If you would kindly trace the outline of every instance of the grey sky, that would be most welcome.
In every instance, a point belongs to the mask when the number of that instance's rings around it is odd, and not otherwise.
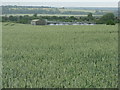
[[[0,0],[0,1],[5,2],[118,2],[120,0]]]
[[[59,7],[63,7],[61,6],[66,7],[117,7],[118,5],[119,0],[1,0],[0,1],[2,1],[2,5],[9,5],[7,4],[14,5],[27,5],[34,6],[32,5],[37,6],[46,6]]]

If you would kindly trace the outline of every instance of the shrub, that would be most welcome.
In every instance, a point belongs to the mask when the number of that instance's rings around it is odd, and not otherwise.
[[[115,22],[112,20],[110,20],[106,22],[106,25],[115,25]]]

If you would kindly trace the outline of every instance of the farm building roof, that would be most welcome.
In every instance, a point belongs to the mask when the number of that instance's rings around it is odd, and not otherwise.
[[[34,21],[39,21],[39,19],[33,19],[35,20],[31,20]]]

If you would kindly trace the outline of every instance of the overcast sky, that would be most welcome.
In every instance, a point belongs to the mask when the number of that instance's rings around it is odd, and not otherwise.
[[[118,2],[120,0],[0,0],[0,1],[5,2]]]
[[[33,5],[42,6],[40,5],[44,6],[48,6],[57,7],[55,6],[60,7],[62,6],[67,7],[92,7],[90,6],[97,7],[117,7],[118,5],[118,3],[120,0],[0,0],[1,3],[2,1],[2,5],[9,5],[7,4],[14,5],[31,5],[29,6]],[[32,3],[33,2],[35,3]],[[73,2],[75,3],[72,3]]]

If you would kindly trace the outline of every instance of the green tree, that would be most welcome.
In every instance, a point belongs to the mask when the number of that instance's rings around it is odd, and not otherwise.
[[[9,17],[8,19],[7,15],[3,16],[2,17],[2,22],[5,22],[9,21]]]
[[[37,13],[36,13],[32,16],[37,17]]]
[[[12,21],[14,21],[14,17],[11,15],[10,17],[9,15],[9,20]]]
[[[9,21],[12,21],[17,22],[18,21],[18,17],[16,16],[11,16],[13,15],[9,16]]]
[[[94,19],[94,18],[92,14],[93,13],[89,13],[87,17],[89,21]]]
[[[30,17],[27,15],[23,15],[25,16],[20,16],[19,19],[19,21],[17,22],[21,23],[26,24],[30,23]]]
[[[73,16],[70,16],[69,19],[70,21],[74,21],[78,19],[77,18]]]
[[[115,18],[114,14],[112,13],[108,13],[104,15],[100,18],[100,22],[106,24],[109,22],[112,22],[110,21],[114,22]]]

